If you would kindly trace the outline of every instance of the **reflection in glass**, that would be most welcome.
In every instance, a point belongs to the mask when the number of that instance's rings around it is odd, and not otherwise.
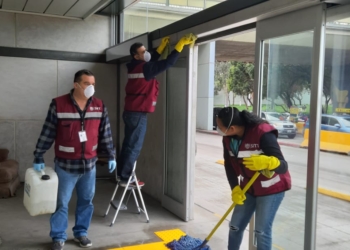
[[[308,119],[310,107],[310,92],[312,60],[313,32],[304,32],[295,34],[271,39],[264,41],[263,78],[261,116],[265,119],[277,129],[279,136],[278,140],[281,146],[282,151],[287,162],[292,179],[292,189],[286,192],[286,195],[276,216],[273,229],[273,243],[276,248],[288,250],[303,249],[304,231],[306,184],[307,150],[283,145],[295,145],[298,147],[303,141],[303,131],[305,123]]]
[[[334,249],[349,249],[350,236],[349,231],[350,218],[349,207],[350,187],[349,189],[350,171],[349,165],[350,145],[350,104],[349,100],[350,88],[350,12],[344,12],[343,17],[339,16],[335,20],[332,16],[327,19],[325,48],[324,82],[323,89],[322,112],[320,138],[320,159],[319,186],[316,249],[329,249],[330,247]],[[308,127],[308,123],[305,130],[307,134]]]
[[[142,34],[156,30],[191,15],[220,3],[225,0],[214,0],[210,1],[202,0],[172,0],[168,1],[162,0],[146,0],[144,1],[140,1],[128,8],[124,12],[124,34],[123,39],[124,41]]]

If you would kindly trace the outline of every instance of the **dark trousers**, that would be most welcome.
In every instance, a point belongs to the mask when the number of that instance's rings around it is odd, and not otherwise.
[[[121,178],[121,180],[127,180],[131,175],[134,164],[138,157],[142,148],[147,127],[147,113],[139,112],[134,112],[124,111],[123,116],[125,127],[124,134],[124,138],[120,155],[118,158],[117,173]]]

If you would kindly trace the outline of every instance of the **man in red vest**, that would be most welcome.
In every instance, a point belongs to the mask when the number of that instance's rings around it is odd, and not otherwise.
[[[75,225],[73,228],[74,240],[79,243],[82,248],[91,247],[92,243],[87,237],[87,233],[91,220],[94,208],[92,201],[95,191],[97,150],[108,152],[109,158],[109,169],[112,173],[116,167],[115,154],[107,109],[101,100],[93,97],[94,92],[95,80],[93,73],[87,70],[80,70],[75,74],[74,81],[74,87],[70,93],[56,98],[52,100],[41,134],[38,140],[34,154],[35,157],[33,166],[36,171],[40,171],[45,168],[43,155],[52,145],[55,141],[55,169],[59,181],[56,212],[52,215],[50,220],[51,228],[50,235],[53,241],[52,250],[62,250],[67,237],[66,230],[68,226],[68,206],[72,193],[75,187],[77,194],[77,200]]]
[[[120,155],[118,159],[117,179],[120,179],[120,185],[125,186],[132,172],[133,166],[139,155],[142,148],[147,126],[147,113],[151,113],[155,111],[158,93],[158,82],[155,78],[159,73],[163,72],[174,65],[185,45],[192,44],[196,38],[191,34],[181,38],[176,45],[174,50],[163,60],[158,60],[169,42],[169,37],[163,38],[161,44],[153,54],[147,51],[145,47],[142,43],[135,43],[130,48],[130,54],[132,58],[131,62],[127,64],[128,76],[128,81],[125,88],[126,93],[123,117],[125,125],[125,135]],[[131,185],[135,185],[135,180],[131,180]],[[143,186],[145,184],[139,181],[139,185]]]

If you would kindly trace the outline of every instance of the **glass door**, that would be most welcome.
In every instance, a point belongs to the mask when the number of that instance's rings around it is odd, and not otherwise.
[[[166,73],[166,139],[165,143],[166,147],[166,151],[162,206],[164,207],[185,221],[193,219],[193,210],[194,204],[193,193],[194,187],[195,145],[196,102],[196,96],[197,92],[196,87],[196,74],[197,47],[184,49],[175,65],[168,69]]]
[[[322,50],[324,37],[325,5],[321,4],[305,9],[292,12],[257,22],[256,49],[256,63],[254,97],[254,112],[258,114],[265,119],[277,129],[279,134],[278,141],[289,168],[292,179],[292,189],[286,192],[284,199],[277,213],[273,227],[273,248],[286,250],[305,249],[309,250],[314,249],[315,233],[318,163],[318,135],[319,127],[317,122],[320,118],[321,108],[319,104],[322,96],[320,91],[323,79],[323,55]],[[254,230],[254,225],[250,226],[250,249],[256,249]],[[304,127],[309,122],[310,132],[306,137],[304,133]],[[300,148],[306,139],[312,143],[306,148]]]
[[[350,144],[350,102],[349,102],[350,90],[350,4],[347,5],[337,6],[327,9],[326,29],[325,40],[325,56],[323,92],[322,104],[322,112],[320,136],[320,161],[319,184],[318,188],[319,194],[317,220],[317,233],[316,248],[319,249],[335,249],[350,249],[350,215],[349,211],[350,191],[350,170],[349,166]]]

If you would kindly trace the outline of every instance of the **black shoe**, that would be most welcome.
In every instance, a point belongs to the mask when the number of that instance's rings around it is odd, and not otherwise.
[[[63,242],[65,241],[57,241],[52,243],[54,244],[52,245],[51,250],[63,250],[63,247],[65,243]]]
[[[88,248],[92,246],[92,242],[85,236],[80,236],[82,237],[74,238],[74,241],[80,243],[80,247],[84,248]]]

